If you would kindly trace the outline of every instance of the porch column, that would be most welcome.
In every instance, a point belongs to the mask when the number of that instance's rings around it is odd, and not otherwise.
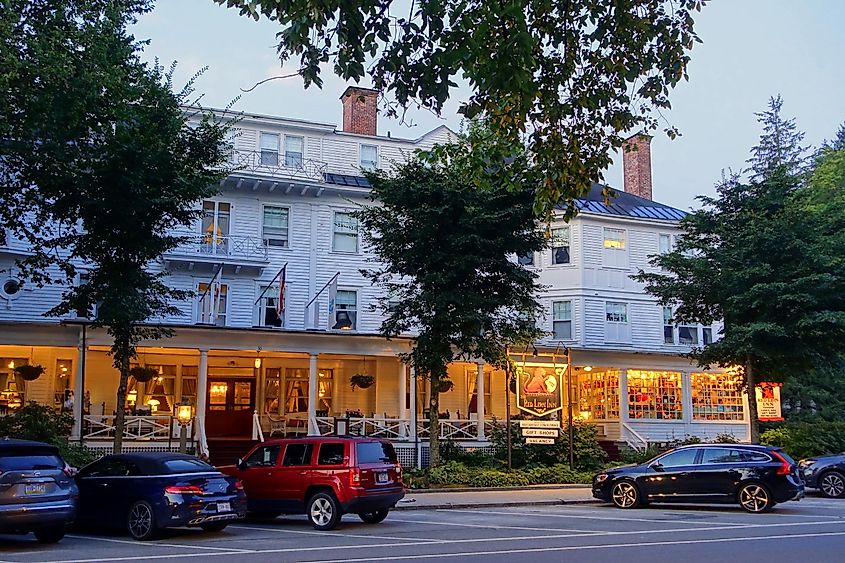
[[[627,369],[619,369],[619,436],[621,440],[629,444],[633,441],[633,437],[629,437],[626,427],[629,421],[629,398],[627,376]]]
[[[410,434],[409,438],[416,442],[417,438],[417,422],[418,418],[417,409],[417,385],[415,367],[411,364],[410,371],[410,429],[409,427]]]
[[[198,444],[199,453],[208,455],[208,446],[205,426],[208,386],[208,348],[199,348],[200,355],[198,372],[197,389],[197,396],[196,400],[197,406],[196,415],[197,431],[196,435]]]
[[[399,425],[399,435],[400,439],[404,439],[406,435],[405,419],[407,418],[406,400],[407,390],[407,384],[406,363],[399,361],[399,389],[398,396],[399,406],[398,410],[400,422]]]
[[[310,354],[309,373],[308,404],[308,419],[307,424],[309,436],[319,436],[319,431],[316,419],[318,383],[317,354]]]
[[[476,388],[477,404],[477,439],[481,441],[485,440],[485,396],[484,367],[484,362],[477,362],[477,377]]]
[[[73,424],[71,438],[81,440],[83,432],[82,424],[82,420],[84,408],[84,376],[86,356],[86,327],[84,324],[80,330],[79,345],[78,343],[77,369],[75,375],[75,379],[73,401]]]
[[[690,370],[683,370],[682,375],[681,387],[682,393],[682,419],[684,423],[685,430],[685,434],[689,435],[693,435],[692,412],[691,373]]]

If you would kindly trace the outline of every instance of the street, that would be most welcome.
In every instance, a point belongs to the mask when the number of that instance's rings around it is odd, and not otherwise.
[[[261,562],[266,561],[410,561],[471,559],[477,561],[510,561],[527,556],[534,562],[576,559],[581,562],[601,562],[624,558],[626,562],[724,561],[733,558],[743,561],[789,561],[842,562],[845,543],[845,501],[810,497],[800,502],[778,505],[772,513],[760,515],[745,514],[737,507],[678,507],[667,505],[625,512],[606,505],[577,505],[439,510],[406,510],[393,512],[382,525],[362,524],[355,515],[345,516],[341,527],[335,532],[316,532],[301,516],[289,516],[270,521],[248,521],[229,526],[223,533],[208,534],[195,530],[173,530],[155,542],[137,542],[119,534],[70,533],[59,545],[41,546],[30,536],[0,536],[0,562],[71,562],[148,561],[205,558],[215,561]]]

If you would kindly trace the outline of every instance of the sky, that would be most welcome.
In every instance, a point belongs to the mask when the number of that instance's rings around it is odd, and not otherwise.
[[[683,209],[698,207],[696,195],[712,195],[723,170],[741,170],[761,132],[754,113],[765,109],[770,97],[780,94],[784,98],[783,117],[797,117],[798,128],[806,132],[805,143],[815,146],[832,137],[845,119],[845,32],[845,0],[714,0],[695,16],[696,30],[703,42],[692,50],[688,82],[681,83],[670,95],[673,108],[663,116],[683,134],[673,141],[658,131],[652,143],[654,200]],[[271,81],[248,93],[241,92],[261,80],[296,70],[289,64],[282,70],[275,49],[275,35],[281,27],[265,20],[256,22],[209,0],[158,0],[154,11],[143,16],[132,30],[136,38],[150,41],[143,55],[149,62],[157,58],[165,65],[177,60],[176,86],[183,84],[202,67],[208,67],[195,86],[205,107],[223,107],[241,96],[232,109],[246,112],[296,118],[341,125],[342,110],[339,97],[347,85],[325,68],[323,90],[312,87],[306,90],[298,77]],[[457,130],[461,126],[456,107],[470,92],[458,88],[440,118],[426,111],[409,112],[408,124],[380,118],[378,133],[413,139],[444,123]],[[622,154],[617,154],[604,179],[612,186],[622,188]]]

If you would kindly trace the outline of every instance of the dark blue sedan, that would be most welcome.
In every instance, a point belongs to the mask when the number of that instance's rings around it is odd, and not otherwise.
[[[191,526],[214,532],[223,530],[229,522],[244,517],[246,512],[246,496],[239,479],[224,475],[208,464],[194,457],[182,454],[157,452],[145,452],[106,456],[82,469],[76,477],[79,493],[77,520],[82,525],[109,527],[123,527],[137,540],[153,539],[164,528]]]
[[[840,498],[845,497],[845,453],[814,457],[802,460],[798,463],[807,487],[819,489],[823,496],[831,498]]]

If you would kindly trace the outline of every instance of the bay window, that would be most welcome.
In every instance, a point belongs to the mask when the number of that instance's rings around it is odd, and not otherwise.
[[[628,414],[630,419],[681,420],[682,414],[681,373],[675,372],[632,370],[627,370],[628,396]]]
[[[628,268],[628,263],[626,233],[625,229],[608,228],[604,228],[603,251],[603,266],[613,268]]]
[[[691,373],[692,416],[694,420],[709,420],[740,421],[744,420],[744,404],[740,378],[731,374]]]
[[[552,229],[552,264],[570,264],[570,232],[568,227],[558,228]]]
[[[572,301],[556,301],[552,303],[553,323],[553,338],[556,340],[568,340],[572,339]]]
[[[620,374],[619,370],[597,371],[587,371],[583,368],[577,369],[577,387],[578,395],[577,410],[581,419],[586,420],[619,420],[619,380]]]
[[[628,319],[628,313],[627,304],[615,302],[606,302],[606,313],[605,340],[609,342],[626,342],[630,341],[630,327]]]

